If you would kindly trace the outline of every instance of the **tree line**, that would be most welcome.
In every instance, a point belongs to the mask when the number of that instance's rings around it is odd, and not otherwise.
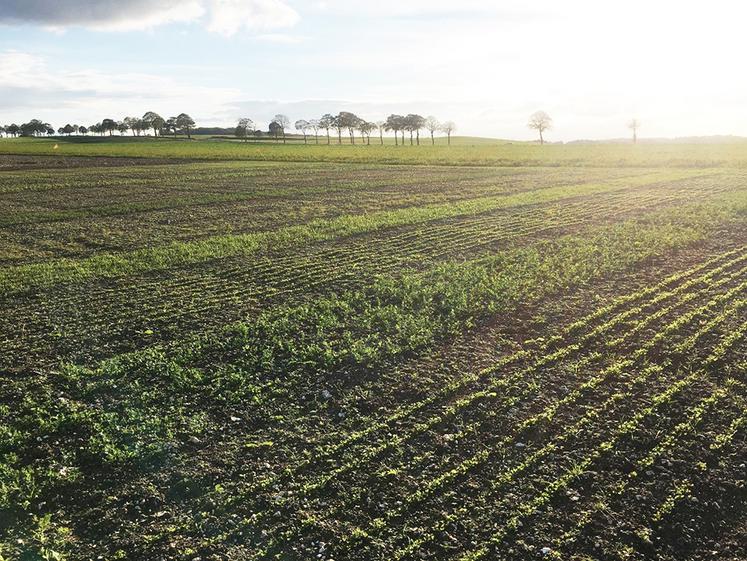
[[[405,145],[408,134],[410,145],[420,145],[421,131],[425,131],[430,136],[431,144],[435,144],[435,133],[446,133],[448,145],[457,125],[452,121],[441,122],[434,116],[423,117],[417,114],[400,115],[391,113],[385,120],[368,121],[350,112],[343,112],[334,115],[327,113],[316,119],[294,121],[294,129],[302,135],[305,145],[311,136],[318,145],[321,137],[330,145],[334,136],[338,144],[342,144],[344,136],[349,137],[350,143],[355,145],[357,132],[360,143],[370,145],[372,135],[378,133],[379,143],[384,145],[384,133],[394,133],[395,145]],[[148,135],[151,131],[155,137],[171,134],[175,137],[180,133],[190,137],[197,124],[187,113],[165,119],[155,112],[149,111],[141,117],[126,117],[122,120],[105,119],[88,127],[68,124],[55,130],[50,124],[37,119],[19,125],[15,124],[0,126],[0,134],[13,137],[22,136],[86,135],[93,134],[112,136],[115,131],[124,136],[129,132],[134,136]],[[268,136],[278,141],[286,142],[286,132],[290,127],[291,121],[285,114],[277,114],[271,121],[267,131],[259,130],[251,118],[240,118],[234,130],[235,137],[244,140]],[[545,143],[544,133],[552,128],[553,120],[545,111],[537,111],[530,116],[527,127],[538,132],[540,145]],[[632,132],[633,143],[637,143],[639,130],[641,125],[639,119],[633,119],[626,124]]]
[[[0,134],[14,137],[21,136],[52,136],[56,133],[60,135],[85,135],[92,134],[112,136],[115,131],[122,135],[131,132],[133,136],[141,136],[152,131],[155,137],[169,133],[175,136],[179,133],[186,134],[190,139],[196,123],[187,113],[182,113],[177,116],[165,119],[157,113],[149,111],[140,118],[134,117],[126,117],[122,120],[104,119],[100,122],[89,126],[83,126],[75,124],[68,124],[55,130],[51,125],[38,119],[34,119],[21,125],[13,124],[0,127]]]
[[[401,136],[401,144],[405,145],[405,133],[409,132],[410,144],[420,145],[420,132],[425,129],[430,135],[431,143],[435,144],[435,132],[445,133],[450,144],[451,135],[457,126],[451,121],[441,123],[433,116],[425,117],[415,114],[410,114],[405,116],[392,114],[386,120],[368,121],[350,112],[341,112],[336,115],[327,113],[316,119],[301,119],[294,122],[294,129],[303,135],[304,143],[308,143],[309,137],[313,137],[315,143],[319,145],[320,135],[326,139],[326,144],[331,144],[334,135],[338,144],[342,144],[344,136],[348,137],[351,144],[356,144],[356,132],[361,144],[370,145],[372,135],[378,132],[379,144],[384,144],[384,132],[394,132],[395,144],[399,145]],[[254,121],[248,117],[239,119],[234,133],[237,138],[247,140],[251,137],[259,138],[267,134],[276,140],[286,142],[286,132],[290,127],[290,120],[285,114],[277,114],[270,122],[267,133],[256,128]]]

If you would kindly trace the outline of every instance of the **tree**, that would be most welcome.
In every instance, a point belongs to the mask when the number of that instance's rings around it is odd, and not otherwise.
[[[327,144],[330,145],[330,129],[333,128],[335,119],[331,114],[324,114],[319,120],[319,124],[320,128],[325,130],[327,138]]]
[[[358,116],[350,112],[343,111],[339,113],[337,117],[340,128],[347,129],[351,140],[351,144],[355,144],[354,134],[361,120]]]
[[[189,115],[185,113],[180,113],[176,118],[176,126],[183,131],[186,131],[189,140],[191,138],[191,131],[195,126],[195,121]]]
[[[146,130],[148,126],[143,119],[139,118],[131,118],[130,117],[131,121],[130,125],[133,132],[136,136],[140,136],[142,132]]]
[[[434,132],[441,130],[441,125],[435,116],[428,116],[425,120],[425,128],[429,131],[432,141],[432,145],[435,145]]]
[[[319,145],[318,132],[321,127],[320,120],[316,119],[313,119],[309,121],[309,126],[314,133],[315,139],[315,143]]]
[[[174,138],[176,138],[177,134],[178,127],[177,122],[177,117],[170,117],[164,123],[163,127],[165,131],[173,133]]]
[[[21,129],[20,126],[14,123],[15,124],[8,125],[6,128],[6,132],[10,134],[14,137],[17,137]]]
[[[126,124],[132,132],[133,136],[139,136],[140,130],[141,130],[140,125],[140,119],[133,117],[125,117],[122,122]]]
[[[112,119],[105,119],[101,121],[102,130],[109,133],[109,136],[112,136],[113,131],[117,129],[117,122]]]
[[[88,130],[85,126],[80,126],[79,129],[79,133],[82,135],[87,135],[89,131]]]
[[[4,134],[6,133],[6,128],[4,126],[0,126],[0,137]]]
[[[307,144],[307,132],[310,127],[310,123],[306,120],[301,119],[296,121],[294,125],[296,130],[301,131],[303,134],[304,140],[304,144]]]
[[[327,133],[327,144],[329,144],[329,129],[334,128],[335,118],[327,112],[319,120],[319,128],[324,129]]]
[[[363,142],[364,139],[367,145],[370,145],[370,138],[371,132],[375,130],[378,127],[373,123],[369,122],[364,119],[359,119],[357,125],[357,129],[360,133]]]
[[[447,144],[450,145],[450,138],[452,133],[456,128],[456,124],[452,121],[447,121],[441,125],[441,131],[447,134]]]
[[[338,137],[338,144],[342,144],[341,137],[342,131],[344,128],[344,124],[338,113],[338,115],[332,118],[332,127],[336,129]]]
[[[531,115],[528,123],[528,127],[538,131],[541,145],[544,144],[543,132],[552,128],[552,119],[545,111],[538,111]]]
[[[27,123],[22,124],[19,128],[20,134],[23,136],[34,136],[48,134],[50,129],[52,130],[52,135],[55,132],[49,124],[42,121],[38,119],[33,119]]]
[[[254,123],[251,119],[247,118],[240,118],[237,124],[235,131],[235,135],[239,138],[243,138],[247,142],[249,134],[253,131],[254,127]]]
[[[148,128],[152,128],[154,132],[154,136],[158,136],[158,132],[163,129],[165,124],[165,120],[158,114],[154,112],[150,111],[145,113],[142,119],[146,129]]]
[[[130,129],[130,124],[125,120],[124,120],[117,123],[117,130],[119,131],[120,135],[124,136]]]
[[[406,127],[410,134],[410,144],[413,145],[413,133],[416,133],[417,141],[417,145],[419,145],[419,131],[424,127],[425,123],[425,118],[417,114],[409,114],[405,117]]]
[[[22,135],[27,136],[33,136],[39,134],[44,134],[48,128],[46,124],[37,119],[32,119],[30,122],[22,124],[21,127]]]
[[[66,133],[65,132],[64,127],[59,127],[57,130],[58,135],[61,136]]]
[[[395,136],[395,145],[398,145],[398,133],[402,128],[404,123],[404,117],[396,114],[392,114],[386,119],[384,127],[388,131],[393,131]]]
[[[273,122],[277,123],[280,127],[280,131],[282,135],[284,145],[286,143],[285,130],[289,127],[290,123],[289,119],[286,115],[282,114],[278,114],[274,116]]]
[[[276,121],[273,120],[269,125],[269,132],[275,139],[277,141],[279,136],[283,130],[283,128],[281,124]]]
[[[69,136],[75,131],[74,127],[70,124],[67,124],[63,129],[64,135],[65,133],[68,137]]]
[[[380,120],[375,122],[376,127],[378,128],[380,139],[380,144],[382,145],[384,144],[383,139],[383,133],[386,127],[386,121],[382,121]]]
[[[633,136],[633,143],[637,145],[637,133],[640,127],[640,122],[638,119],[634,118],[628,123],[628,128],[632,130]]]

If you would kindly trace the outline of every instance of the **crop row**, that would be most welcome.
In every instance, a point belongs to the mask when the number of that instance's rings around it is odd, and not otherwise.
[[[504,541],[509,534],[520,526],[523,520],[535,514],[548,503],[551,499],[590,469],[594,463],[599,462],[602,457],[611,453],[622,439],[633,435],[644,420],[652,416],[672,402],[677,395],[708,373],[704,370],[697,370],[674,383],[668,388],[652,397],[649,405],[638,411],[619,425],[601,444],[594,448],[584,457],[574,463],[555,478],[533,497],[513,507],[514,514],[485,542],[473,550],[461,555],[459,559],[473,561],[485,558]],[[695,404],[683,416],[687,417],[723,397],[727,391],[718,386],[712,394]],[[730,381],[726,381],[726,389],[731,385]]]
[[[414,265],[421,267],[428,262],[476,251],[480,248],[550,230],[589,223],[602,213],[620,216],[637,209],[670,202],[672,195],[644,192],[631,196],[625,193],[611,194],[600,200],[594,198],[571,202],[561,207],[518,209],[510,214],[483,214],[454,223],[435,224],[426,230],[420,229],[360,239],[354,238],[345,243],[322,247],[310,254],[295,252],[278,256],[268,256],[253,263],[220,261],[205,269],[181,272],[172,280],[158,276],[133,284],[127,279],[110,287],[89,287],[82,293],[74,285],[68,296],[56,289],[50,303],[44,305],[45,315],[38,314],[41,295],[24,304],[15,303],[11,314],[5,318],[15,326],[1,331],[16,335],[16,342],[9,338],[5,342],[6,352],[30,355],[44,353],[45,347],[67,344],[78,348],[86,338],[93,337],[92,345],[104,334],[109,340],[138,338],[138,331],[160,334],[163,328],[189,325],[206,318],[217,320],[235,319],[262,305],[270,298],[285,299],[300,292],[307,294],[329,287],[337,290],[358,285],[373,275],[395,271]],[[60,334],[56,339],[46,336],[50,332]]]
[[[619,360],[596,375],[584,382],[576,389],[565,395],[535,415],[518,424],[511,433],[490,444],[488,449],[464,461],[455,468],[434,479],[430,479],[424,489],[428,495],[437,490],[441,494],[445,492],[444,484],[454,480],[456,475],[463,477],[468,471],[472,471],[479,465],[488,465],[489,458],[493,457],[497,458],[504,457],[508,451],[508,445],[521,439],[521,433],[547,432],[553,419],[557,416],[561,417],[559,408],[572,405],[601,384],[613,382],[621,384],[624,391],[619,391],[606,401],[602,399],[597,400],[587,396],[584,402],[602,404],[587,409],[579,421],[573,425],[570,432],[564,431],[517,466],[502,472],[494,478],[489,492],[494,494],[499,486],[509,482],[526,470],[534,463],[545,458],[557,450],[559,445],[577,433],[581,427],[601,416],[600,411],[622,398],[628,399],[630,391],[644,381],[652,374],[661,372],[662,367],[656,364],[644,369],[642,378],[637,378],[633,381],[626,381],[625,377],[620,378],[624,373],[635,370],[637,362],[645,359],[645,355],[650,349],[650,345],[644,345],[634,354],[635,360],[626,357]],[[413,502],[420,502],[424,497],[424,491],[416,491],[403,500],[402,506],[395,511],[388,511],[385,520],[394,519],[408,511],[412,511]],[[376,532],[369,538],[375,540],[384,526],[374,522]],[[660,333],[672,332],[677,321],[667,325]],[[471,501],[473,505],[479,500],[472,494]],[[421,538],[418,542],[420,547],[428,541]]]
[[[510,387],[509,382],[515,382],[510,378],[500,378],[493,386],[462,398],[444,410],[443,414],[415,424],[413,433],[404,433],[383,444],[369,450],[355,452],[352,463],[344,465],[325,476],[315,484],[306,484],[302,489],[307,492],[314,490],[328,483],[331,477],[335,477],[350,471],[365,471],[364,465],[379,457],[384,450],[396,448],[404,444],[413,436],[432,429],[461,409],[471,405],[479,399],[493,399],[503,394],[497,393],[504,387]],[[495,446],[465,461],[458,467],[433,480],[424,488],[408,497],[398,511],[403,511],[411,507],[413,503],[421,501],[430,493],[458,475],[463,475],[465,470],[486,462],[495,450]],[[517,431],[527,430],[537,422],[551,420],[560,405],[571,402],[580,397],[580,391],[589,390],[614,372],[618,372],[624,367],[631,366],[632,360],[626,359],[611,367],[581,386],[580,390],[571,393],[557,403],[553,407],[547,408],[518,427]],[[503,397],[500,410],[504,410],[524,399],[527,393],[539,388],[536,383],[527,388],[523,394]],[[727,281],[738,276],[742,271],[727,276],[721,283],[716,283],[715,288]],[[554,357],[561,357],[569,351],[567,347],[554,353]],[[520,377],[535,369],[531,367],[516,374],[511,378]],[[395,517],[396,511],[389,510],[387,518]],[[351,506],[343,504],[338,508],[343,511]],[[708,278],[697,280],[707,284]],[[473,427],[468,427],[462,432],[469,432]],[[505,445],[511,438],[507,437]],[[607,322],[612,326],[615,322]],[[457,433],[454,438],[460,438]],[[417,466],[412,471],[418,471]]]
[[[277,231],[218,236],[191,242],[175,243],[160,247],[146,248],[122,254],[103,254],[80,260],[61,259],[44,263],[14,267],[0,271],[0,293],[8,294],[62,282],[78,281],[89,278],[109,278],[137,272],[160,270],[179,265],[196,264],[220,257],[256,254],[266,248],[292,248],[316,241],[332,240],[340,237],[374,232],[392,227],[424,224],[437,220],[522,206],[562,201],[566,199],[623,190],[655,183],[661,176],[642,176],[622,182],[614,181],[592,185],[561,186],[503,196],[490,196],[453,202],[379,211],[363,215],[349,215],[323,220],[314,220],[302,225],[285,227]]]
[[[386,420],[367,425],[365,430],[357,431],[326,449],[316,449],[311,458],[295,469],[307,468],[312,461],[322,464],[333,458],[338,461],[344,459],[343,449],[366,437],[372,437],[375,432],[387,430],[396,422],[400,433],[396,440],[381,446],[387,448],[406,442],[408,435],[401,432],[401,422],[407,417],[423,410],[428,406],[436,405],[443,410],[441,414],[413,424],[422,432],[477,401],[503,390],[540,369],[545,368],[578,352],[594,339],[600,338],[634,313],[643,316],[642,322],[647,320],[646,311],[662,302],[699,286],[703,287],[696,294],[707,289],[714,278],[743,263],[747,257],[739,248],[729,252],[692,269],[669,277],[657,285],[620,298],[609,305],[572,324],[552,338],[537,345],[535,349],[525,349],[504,357],[497,363],[485,368],[476,374],[467,373],[457,378],[440,391],[431,394],[424,400],[407,406],[390,414]],[[468,395],[458,397],[458,402],[441,403],[468,386],[486,380],[490,383],[486,388]],[[493,378],[496,373],[531,356],[534,361],[531,365],[507,377]],[[623,306],[645,298],[650,298],[634,308],[621,311],[597,326],[592,323]],[[366,456],[358,450],[347,450],[346,454],[352,456],[356,466],[361,466]],[[276,482],[279,475],[275,475],[260,485],[251,489],[251,493]],[[717,286],[730,280],[744,271],[738,269],[717,282]],[[567,341],[564,347],[549,350],[561,340]],[[713,264],[718,266],[699,276],[694,276]],[[339,468],[341,473],[353,470],[353,465],[346,468]],[[681,283],[671,290],[662,290],[677,283]],[[584,334],[578,334],[583,329],[588,331]],[[321,487],[321,483],[317,483],[313,488]],[[377,458],[378,454],[373,453],[371,458]]]
[[[560,550],[574,543],[598,514],[611,508],[613,501],[620,501],[624,493],[630,493],[633,486],[646,472],[651,473],[651,468],[662,459],[676,451],[678,445],[688,436],[696,433],[703,421],[705,414],[719,402],[726,394],[725,388],[718,388],[711,396],[692,409],[686,419],[678,424],[645,455],[636,461],[623,476],[608,487],[600,489],[594,496],[589,498],[590,507],[579,513],[573,526],[553,541],[554,548]],[[715,436],[711,449],[715,451],[727,446],[741,426],[740,419],[744,419],[743,415],[735,418],[722,432]],[[733,345],[744,336],[744,328],[738,332],[738,337],[728,336],[722,343],[724,350],[727,344]],[[711,361],[718,360],[719,354],[711,353]],[[737,381],[732,379],[728,385],[737,385]]]

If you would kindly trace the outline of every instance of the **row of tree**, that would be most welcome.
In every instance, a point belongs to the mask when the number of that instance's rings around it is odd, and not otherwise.
[[[57,129],[57,135],[85,135],[89,134],[112,135],[115,131],[122,135],[126,134],[131,131],[133,136],[140,136],[152,130],[155,137],[164,134],[171,134],[175,136],[179,133],[186,134],[190,139],[192,131],[195,127],[195,121],[186,113],[166,119],[154,112],[146,112],[142,118],[132,117],[127,117],[120,121],[108,118],[88,127],[75,124],[68,124]],[[55,130],[50,124],[34,119],[21,125],[13,124],[5,126],[0,126],[0,133],[15,137],[19,136],[51,136],[55,134]]]
[[[435,144],[435,132],[446,133],[449,145],[452,132],[457,128],[451,120],[441,124],[434,116],[424,117],[413,113],[405,116],[392,114],[385,120],[370,122],[350,112],[341,112],[336,115],[328,114],[322,115],[319,119],[299,120],[294,123],[295,130],[302,134],[304,143],[308,143],[309,136],[313,136],[318,145],[321,132],[326,138],[326,144],[332,144],[332,130],[336,133],[338,143],[342,144],[343,133],[348,136],[351,144],[355,144],[357,131],[362,143],[369,145],[372,134],[378,132],[379,140],[383,145],[384,132],[394,132],[395,144],[399,145],[401,132],[401,144],[405,145],[405,133],[409,132],[410,145],[420,144],[420,131],[424,129],[430,133],[431,143]],[[286,142],[286,130],[290,128],[290,119],[285,115],[277,114],[269,124],[269,134],[277,141]],[[246,140],[253,136],[258,137],[265,133],[256,129],[255,122],[248,118],[241,118],[235,129],[235,137]]]
[[[341,112],[336,115],[326,114],[317,119],[299,120],[294,123],[295,130],[302,134],[305,144],[312,133],[317,145],[321,131],[326,135],[326,144],[331,144],[331,131],[335,131],[338,143],[342,144],[343,133],[349,136],[351,144],[355,144],[358,131],[361,142],[370,145],[371,134],[378,133],[380,143],[384,144],[384,132],[394,132],[395,145],[405,144],[405,134],[409,133],[409,143],[420,145],[420,132],[425,129],[434,145],[436,132],[447,134],[448,144],[456,126],[452,121],[440,122],[433,116],[423,117],[417,114],[400,115],[392,114],[385,120],[370,122],[350,112]],[[166,119],[151,110],[140,118],[127,117],[120,121],[106,119],[89,127],[68,124],[56,130],[59,135],[85,135],[90,134],[111,135],[116,131],[123,136],[131,131],[133,136],[140,136],[152,130],[154,136],[183,133],[190,138],[196,122],[186,113]],[[287,115],[277,114],[271,122],[267,133],[256,128],[254,122],[248,118],[240,118],[234,132],[236,137],[244,140],[268,134],[276,140],[286,142],[286,131],[291,126]],[[17,136],[51,136],[56,133],[51,124],[35,119],[20,125],[0,126],[0,135]],[[530,116],[528,127],[538,132],[540,143],[544,145],[544,133],[552,128],[552,119],[545,111],[538,111]],[[636,143],[640,123],[636,118],[627,123],[633,134],[633,142]]]

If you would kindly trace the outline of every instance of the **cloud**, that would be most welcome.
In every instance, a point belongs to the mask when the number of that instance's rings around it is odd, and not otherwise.
[[[451,18],[461,15],[473,15],[494,16],[503,21],[520,22],[546,18],[557,14],[560,9],[551,5],[533,6],[523,0],[503,0],[499,2],[492,2],[484,0],[414,0],[377,0],[373,3],[369,0],[320,0],[312,3],[311,8],[316,11],[362,15],[369,17],[398,18],[427,18],[440,17]]]
[[[210,8],[210,20],[207,28],[211,31],[230,36],[245,28],[254,31],[266,31],[279,28],[291,27],[297,23],[300,18],[299,14],[292,8],[280,0],[212,0]]]
[[[111,73],[88,69],[69,70],[50,64],[44,57],[17,51],[0,52],[0,75],[4,76],[0,88],[0,108],[3,112],[3,119],[20,121],[37,118],[52,122],[84,122],[109,118],[120,119],[127,115],[140,115],[150,109],[167,116],[184,112],[189,113],[200,122],[213,122],[225,106],[240,98],[240,92],[232,88],[208,87],[185,83],[162,74],[115,72]]]
[[[190,21],[200,17],[205,13],[199,0],[16,0],[0,0],[0,22],[8,25],[19,24],[31,24],[57,28],[72,26],[82,26],[99,29],[143,29],[168,23]]]
[[[258,32],[290,27],[296,24],[300,18],[299,14],[282,0],[0,0],[0,24],[11,25],[39,25],[57,30],[72,27],[82,27],[104,31],[127,31],[148,29],[172,23],[203,22],[210,31],[228,36],[236,34],[243,29]]]

